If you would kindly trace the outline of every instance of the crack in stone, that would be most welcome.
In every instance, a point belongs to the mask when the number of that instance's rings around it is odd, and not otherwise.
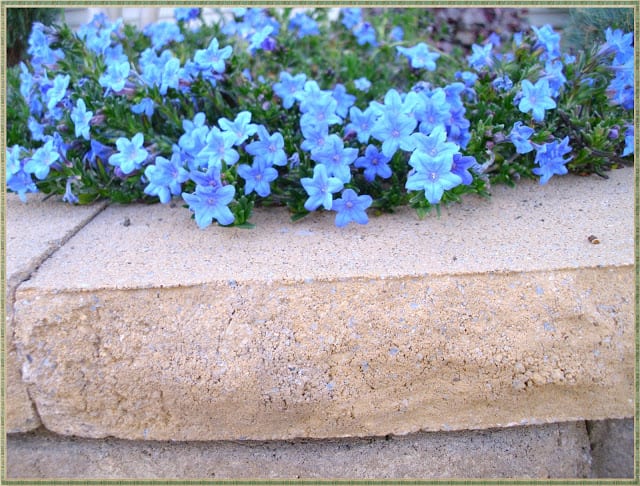
[[[24,283],[30,280],[47,260],[48,260],[70,240],[90,223],[110,205],[106,201],[97,206],[98,210],[87,218],[82,220],[65,235],[59,239],[49,241],[49,248],[37,258],[36,262],[32,264],[25,270],[19,272],[6,282],[5,325],[5,353],[8,347],[15,346],[17,354],[21,356],[20,349],[15,344],[15,313],[14,311],[17,291]],[[26,392],[31,404],[33,413],[39,424],[46,428],[39,412],[36,402],[33,397],[31,387],[24,382]],[[11,329],[11,335],[7,336],[6,331]],[[7,315],[11,319],[6,319]]]

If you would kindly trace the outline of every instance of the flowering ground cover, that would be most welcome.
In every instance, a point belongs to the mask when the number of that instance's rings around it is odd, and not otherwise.
[[[515,184],[520,178],[538,178],[541,184],[566,173],[605,175],[609,169],[634,162],[634,33],[607,28],[604,43],[576,52],[562,52],[560,35],[547,25],[521,32],[494,34],[478,39],[469,52],[439,50],[427,34],[430,17],[423,9],[342,9],[337,20],[329,20],[326,8],[294,13],[291,9],[220,9],[218,22],[205,22],[200,8],[177,8],[174,23],[158,22],[140,30],[99,15],[75,34],[69,27],[34,24],[29,41],[29,60],[20,65],[19,93],[9,93],[6,162],[6,186],[25,200],[29,192],[59,193],[68,204],[85,204],[104,197],[116,202],[184,203],[201,229],[213,224],[248,227],[254,205],[287,205],[295,219],[317,210],[335,211],[337,226],[368,222],[368,216],[410,204],[420,216],[471,193],[488,197],[491,183]],[[25,139],[20,123],[30,135]]]

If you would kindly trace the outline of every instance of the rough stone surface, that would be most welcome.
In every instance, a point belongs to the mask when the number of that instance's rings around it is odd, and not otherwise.
[[[30,195],[26,204],[21,202],[16,194],[6,194],[2,210],[5,214],[6,244],[6,334],[7,338],[5,347],[7,382],[6,419],[5,426],[6,432],[23,432],[36,428],[41,424],[39,419],[20,376],[20,363],[13,340],[13,299],[16,287],[31,275],[42,262],[63,245],[66,240],[75,233],[100,211],[104,208],[104,204],[75,208],[51,198],[45,201],[43,195]]]
[[[634,337],[633,316],[633,171],[613,171],[610,179],[566,177],[546,186],[523,184],[515,190],[495,187],[492,201],[472,199],[443,211],[443,217],[419,221],[407,210],[373,219],[368,226],[335,229],[331,214],[318,214],[293,225],[281,211],[259,212],[256,230],[198,229],[184,209],[165,206],[110,207],[39,268],[16,294],[16,333],[23,374],[45,426],[58,433],[92,437],[165,440],[276,439],[404,434],[418,431],[480,428],[571,420],[627,417],[633,414]],[[586,237],[595,233],[602,244],[592,245]],[[102,258],[78,258],[91,253]]]
[[[422,433],[399,437],[283,442],[139,442],[114,439],[95,440],[65,437],[44,433],[9,436],[7,446],[7,476],[12,479],[27,478],[158,479],[379,479],[506,478],[587,478],[590,471],[589,443],[584,423],[580,422],[481,431]]]
[[[592,462],[592,478],[634,478],[634,419],[625,419],[623,420],[613,420],[586,422],[591,446]]]

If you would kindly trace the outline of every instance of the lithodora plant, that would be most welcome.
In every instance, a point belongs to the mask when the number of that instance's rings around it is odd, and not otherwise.
[[[198,226],[249,226],[254,205],[287,205],[294,220],[316,210],[335,211],[337,226],[368,222],[368,213],[388,212],[401,205],[412,205],[421,216],[468,193],[488,196],[491,183],[515,184],[520,178],[539,178],[541,184],[567,172],[605,175],[610,168],[632,163],[634,142],[633,33],[606,29],[605,42],[575,53],[561,51],[559,34],[548,26],[481,38],[468,50],[439,51],[427,32],[433,18],[427,9],[340,9],[219,9],[177,8],[174,22],[157,22],[140,30],[100,14],[76,32],[64,25],[48,27],[35,23],[29,41],[29,60],[20,65],[19,80],[10,91],[6,180],[8,189],[24,199],[29,192],[59,193],[68,204],[86,204],[101,198],[117,202],[181,202],[191,210]],[[29,137],[10,140],[24,131],[15,127],[22,122]]]

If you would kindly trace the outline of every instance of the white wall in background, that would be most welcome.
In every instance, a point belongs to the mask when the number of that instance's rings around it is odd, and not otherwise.
[[[140,8],[130,7],[118,8],[69,8],[65,10],[65,19],[68,25],[75,29],[81,25],[90,21],[96,13],[103,11],[113,20],[122,17],[125,22],[135,25],[140,28],[157,21],[174,21],[174,7],[160,8]],[[565,26],[569,18],[569,8],[530,8],[529,13],[529,21],[532,25],[539,26],[550,24],[554,27],[560,27]],[[218,16],[213,8],[204,8],[205,21],[217,20]],[[339,9],[333,8],[331,17],[336,18]],[[293,11],[304,10],[306,8],[297,8]]]

